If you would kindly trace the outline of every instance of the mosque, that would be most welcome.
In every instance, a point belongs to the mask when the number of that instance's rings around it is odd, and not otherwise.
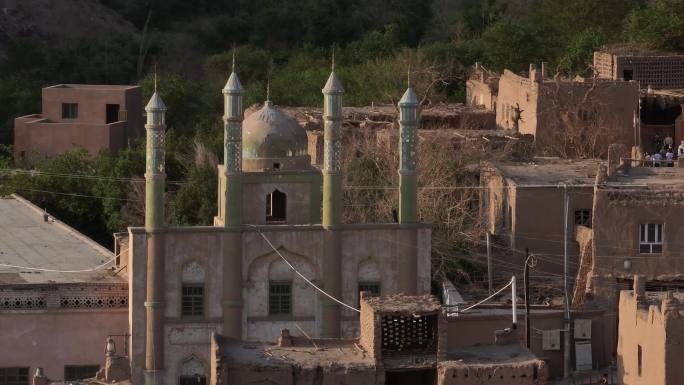
[[[275,341],[283,329],[317,338],[359,337],[359,293],[421,295],[430,291],[431,226],[417,221],[417,131],[419,123],[418,101],[410,84],[399,104],[400,150],[399,184],[400,196],[398,223],[351,224],[342,222],[342,86],[333,69],[322,91],[324,99],[324,163],[321,169],[311,165],[304,128],[269,100],[257,111],[245,118],[243,102],[244,89],[234,69],[224,88],[224,164],[219,166],[218,209],[213,226],[170,227],[164,224],[165,154],[165,105],[156,91],[147,105],[147,135],[145,227],[128,229],[129,302],[130,362],[133,383],[158,384],[199,384],[209,378],[212,333],[243,341]]]

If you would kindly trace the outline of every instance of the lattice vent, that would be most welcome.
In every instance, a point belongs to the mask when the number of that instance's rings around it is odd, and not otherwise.
[[[429,354],[436,353],[437,327],[437,322],[436,315],[420,316],[400,316],[388,315],[382,317],[381,324],[381,338],[383,355],[424,354]]]
[[[44,297],[36,296],[20,296],[13,296],[9,297],[0,297],[0,310],[24,310],[45,309],[47,306],[47,302]]]
[[[113,308],[126,307],[128,304],[128,295],[111,295],[109,296],[64,296],[60,298],[60,308]]]

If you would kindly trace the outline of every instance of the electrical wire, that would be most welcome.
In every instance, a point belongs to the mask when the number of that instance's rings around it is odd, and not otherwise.
[[[298,275],[306,282],[313,287],[318,291],[323,294],[330,299],[339,304],[355,312],[360,313],[360,310],[353,307],[349,305],[334,297],[316,285],[310,280],[296,269],[280,252],[271,242],[261,230],[260,228],[254,225],[247,225],[254,228],[257,229],[256,230],[278,256]]]
[[[488,301],[499,294],[506,289],[512,285],[513,281],[514,278],[511,278],[511,279],[506,285],[499,289],[498,290],[488,297],[464,309],[460,309],[453,311],[448,312],[451,314],[456,313],[461,313],[466,312]]]
[[[74,270],[64,270],[54,269],[40,268],[24,266],[10,264],[0,263],[0,267],[12,268],[17,269],[25,270],[46,272],[63,273],[81,273],[92,272],[100,269],[106,266],[115,260],[119,257],[120,253],[103,263],[93,268],[88,269]]]

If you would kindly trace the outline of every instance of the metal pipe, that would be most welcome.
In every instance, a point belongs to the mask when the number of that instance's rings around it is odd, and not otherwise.
[[[516,293],[517,291],[516,278],[517,277],[513,276],[511,281],[512,303],[512,320],[513,328],[516,329],[517,327],[517,298]]]

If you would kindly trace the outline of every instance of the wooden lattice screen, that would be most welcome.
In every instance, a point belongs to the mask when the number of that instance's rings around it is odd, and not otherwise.
[[[424,316],[416,315],[405,316],[393,315],[384,315],[381,320],[381,330],[382,352],[383,356],[425,354],[435,354],[437,346],[437,315],[431,315]]]

